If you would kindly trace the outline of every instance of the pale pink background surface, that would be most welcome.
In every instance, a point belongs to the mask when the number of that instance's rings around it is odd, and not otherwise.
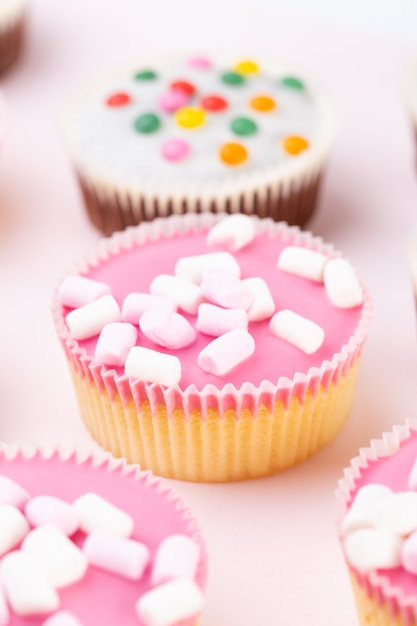
[[[343,468],[361,447],[393,425],[416,415],[417,353],[415,311],[405,254],[405,242],[410,228],[417,220],[417,174],[412,139],[402,99],[400,77],[402,65],[413,48],[409,16],[392,21],[388,11],[381,15],[361,14],[361,19],[336,19],[334,5],[327,16],[323,1],[315,18],[310,10],[302,17],[303,3],[276,2],[222,1],[207,3],[182,0],[154,0],[147,6],[137,0],[33,0],[30,8],[28,39],[24,60],[0,84],[7,99],[9,113],[0,166],[0,439],[47,444],[62,441],[86,446],[91,443],[79,416],[64,358],[54,333],[49,307],[53,288],[65,270],[95,247],[100,235],[88,224],[58,131],[58,115],[63,104],[78,86],[101,71],[155,53],[188,50],[197,53],[225,47],[243,57],[265,52],[299,63],[330,87],[339,109],[339,132],[327,173],[319,211],[309,228],[341,249],[353,261],[374,297],[375,316],[364,354],[352,417],[333,445],[304,464],[279,476],[240,484],[202,485],[171,482],[197,515],[209,546],[211,564],[206,609],[201,626],[290,626],[352,626],[357,623],[348,580],[336,538],[333,493]],[[387,8],[387,1],[372,6]],[[383,29],[374,27],[381,18]]]

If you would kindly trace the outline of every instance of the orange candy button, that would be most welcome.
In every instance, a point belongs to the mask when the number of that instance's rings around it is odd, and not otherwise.
[[[268,96],[264,95],[260,95],[252,98],[249,104],[254,109],[260,112],[268,112],[274,110],[277,106],[277,105],[274,99]]]
[[[303,137],[294,135],[290,135],[283,139],[283,147],[286,152],[292,155],[297,155],[309,147],[309,142]]]
[[[231,166],[238,165],[244,162],[248,158],[248,153],[246,149],[242,144],[238,143],[226,143],[221,146],[219,153],[220,159],[226,164]]]

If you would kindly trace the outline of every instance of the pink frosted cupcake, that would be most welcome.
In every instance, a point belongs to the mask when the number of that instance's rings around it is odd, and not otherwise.
[[[195,521],[186,507],[156,479],[149,474],[102,454],[98,457],[79,458],[75,453],[68,455],[56,450],[48,454],[37,451],[25,452],[3,446],[0,455],[0,623],[15,626],[112,626],[119,624],[126,626],[153,626],[160,623],[169,626],[196,626],[201,609],[206,573],[205,548]]]
[[[0,5],[0,75],[5,72],[17,61],[21,54],[23,46],[25,26],[26,4],[26,0],[1,0]]]
[[[415,626],[417,622],[417,596],[416,592],[417,570],[417,422],[411,421],[405,426],[395,427],[392,433],[384,433],[383,439],[371,441],[371,447],[362,450],[346,470],[337,492],[339,534],[351,580],[360,621],[365,626]]]

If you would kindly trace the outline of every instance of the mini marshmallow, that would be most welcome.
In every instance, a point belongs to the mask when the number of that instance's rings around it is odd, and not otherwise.
[[[246,246],[254,239],[256,229],[254,220],[249,216],[242,214],[234,214],[226,217],[211,228],[207,236],[207,245],[215,247],[222,247],[232,252],[240,249]]]
[[[194,329],[185,317],[178,313],[164,309],[155,309],[147,311],[143,314],[139,321],[139,327],[143,334],[149,339],[160,346],[175,350],[188,346],[196,340],[196,334]]]
[[[151,576],[151,583],[153,586],[158,585],[175,578],[187,578],[192,580],[195,578],[200,556],[200,549],[198,544],[188,536],[179,534],[174,534],[165,538],[160,544],[155,555]]]
[[[275,310],[275,303],[268,286],[265,280],[259,277],[251,277],[243,280],[243,282],[247,288],[251,291],[253,298],[252,303],[248,310],[248,318],[250,322],[255,321],[261,321],[271,317]]]
[[[373,517],[375,526],[379,528],[390,532],[399,536],[404,536],[416,530],[417,530],[417,493],[412,491],[404,491],[395,493],[375,503]]]
[[[34,529],[23,539],[21,550],[26,554],[30,554],[37,562],[49,581],[55,588],[59,588],[67,586],[82,579],[86,572],[88,565],[87,558],[74,542],[67,537],[64,533],[54,526],[44,525]]]
[[[342,533],[346,534],[360,528],[375,526],[374,517],[374,507],[375,503],[393,493],[389,487],[379,484],[369,484],[360,488],[357,492],[353,501],[342,522],[341,527]]]
[[[375,569],[387,569],[397,567],[401,564],[401,551],[402,541],[398,536],[383,530],[372,528],[364,528],[355,531],[347,535],[344,540],[344,546],[346,557],[350,565],[360,571],[367,571]]]
[[[283,310],[274,314],[270,321],[269,328],[271,333],[292,344],[307,354],[311,354],[317,351],[321,346],[324,340],[324,331],[318,324],[290,310]]]
[[[32,526],[36,527],[47,524],[56,527],[66,535],[69,536],[73,535],[79,528],[79,519],[73,507],[67,502],[54,496],[46,495],[41,495],[32,498],[26,505],[25,510],[25,515]]]
[[[143,622],[145,626],[171,626],[176,623],[196,615],[201,611],[203,604],[203,595],[200,589],[193,581],[186,579],[176,579],[156,587],[142,595],[136,603],[136,611],[139,617]]]
[[[417,574],[417,532],[413,532],[412,534],[407,537],[404,541],[402,545],[401,554],[401,564],[404,569],[408,572],[415,575]]]
[[[105,283],[101,282],[79,275],[73,275],[67,277],[61,284],[58,290],[57,295],[58,300],[62,305],[73,308],[78,308],[91,303],[106,295],[111,295],[112,292],[110,286]]]
[[[325,266],[324,271],[324,282],[327,294],[329,299],[333,305],[339,308],[351,308],[359,305],[363,303],[363,292],[355,272],[350,263],[346,259],[336,258],[328,261]]]
[[[180,258],[176,263],[174,272],[176,276],[186,281],[199,285],[205,273],[209,270],[215,269],[224,271],[238,278],[240,277],[240,266],[234,257],[228,252],[215,252],[210,253],[185,257]]]
[[[153,279],[150,286],[150,292],[152,295],[161,296],[173,299],[178,307],[187,313],[197,315],[198,308],[203,300],[203,297],[199,286],[172,275],[164,274],[160,274]]]
[[[8,623],[9,625],[10,617],[10,612],[7,603],[6,597],[2,585],[0,585],[0,626],[7,626]]]
[[[139,378],[148,382],[155,383],[166,386],[177,384],[181,378],[181,362],[176,356],[163,353],[139,346],[135,346],[130,351],[125,363],[125,374],[130,377]]]
[[[411,490],[417,490],[417,457],[415,461],[413,464],[408,480],[408,485]],[[0,485],[1,487],[1,482]]]
[[[198,357],[198,365],[205,371],[220,376],[225,374],[250,357],[255,352],[255,342],[252,336],[246,331],[242,329],[234,329],[224,334],[210,342],[200,353]]]
[[[127,295],[123,301],[121,313],[121,320],[124,322],[128,322],[137,325],[140,318],[145,311],[152,310],[156,308],[161,309],[161,308],[173,311],[177,311],[177,305],[174,299],[167,297],[154,295],[147,293],[140,293],[132,292]]]
[[[20,510],[10,504],[0,505],[0,555],[4,554],[19,544],[24,537],[29,532],[30,528],[26,519]]]
[[[150,560],[150,552],[147,546],[137,541],[117,536],[113,534],[101,531],[94,531],[87,536],[83,546],[83,551],[87,558],[90,564],[132,580],[137,580],[141,579]]]
[[[325,255],[316,251],[297,246],[288,246],[281,251],[278,260],[278,268],[286,272],[293,274],[318,282],[323,282],[323,277],[324,267],[328,259]]]
[[[62,610],[55,613],[43,622],[42,626],[83,626],[81,621],[70,611]]]
[[[134,523],[133,518],[123,510],[117,507],[113,504],[95,493],[86,493],[76,499],[72,505],[80,518],[80,527],[84,532],[89,533],[96,530],[99,530],[123,537],[130,537],[133,531]]]
[[[200,285],[203,296],[210,302],[226,308],[248,310],[253,302],[253,294],[243,281],[229,273],[222,270],[212,269],[205,272]]]
[[[59,606],[60,600],[57,592],[46,576],[38,565],[37,560],[31,555],[20,550],[16,550],[5,555],[0,562],[0,576],[5,593],[12,610],[19,615],[32,615],[55,611]]]
[[[9,504],[23,510],[23,508],[30,497],[29,493],[19,484],[8,477],[0,474],[0,505]]]
[[[202,303],[199,308],[196,323],[196,328],[201,332],[205,334],[217,337],[236,328],[247,330],[248,326],[248,314],[244,311],[240,309],[225,309],[209,303]]]
[[[70,332],[74,339],[79,340],[85,339],[99,334],[106,324],[113,322],[118,322],[120,319],[120,309],[114,297],[110,295],[105,295],[94,302],[73,310],[66,315],[66,322]]]
[[[114,322],[105,325],[98,338],[95,349],[95,358],[99,361],[111,366],[123,366],[130,349],[136,344],[137,336],[137,332],[136,327],[129,323],[119,322]]]

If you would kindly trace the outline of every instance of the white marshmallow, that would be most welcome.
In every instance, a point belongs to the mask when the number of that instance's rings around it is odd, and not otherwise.
[[[325,255],[316,251],[297,246],[288,246],[281,251],[278,260],[278,268],[289,273],[298,275],[305,278],[318,282],[323,282],[323,277],[324,267],[328,259]]]
[[[134,525],[133,518],[126,512],[100,496],[94,493],[85,493],[74,501],[72,505],[79,517],[80,521],[80,528],[87,533],[97,530],[108,532],[123,537],[130,537],[133,531]]]
[[[197,337],[194,329],[185,317],[178,313],[164,309],[154,309],[143,313],[139,321],[139,327],[143,334],[149,339],[158,345],[170,349],[179,349],[187,346],[193,343]]]
[[[123,366],[130,349],[136,344],[137,336],[137,332],[136,327],[129,323],[119,322],[114,322],[105,325],[98,338],[95,349],[95,358],[99,361],[111,366]]]
[[[198,357],[198,365],[205,371],[220,376],[225,374],[250,357],[255,352],[255,342],[252,336],[246,331],[242,329],[234,329],[224,334],[210,342],[200,353]]]
[[[201,332],[205,334],[217,337],[231,330],[238,328],[247,330],[248,326],[248,314],[241,309],[225,309],[209,303],[202,303],[199,308],[196,323],[196,328]]]
[[[171,626],[180,621],[197,615],[201,610],[203,606],[203,595],[200,589],[193,581],[186,579],[176,579],[156,587],[142,595],[138,600],[136,604],[136,611],[139,617],[146,626]]]
[[[413,464],[408,480],[408,487],[412,490],[417,490],[417,457],[415,461]]]
[[[110,286],[105,283],[101,282],[79,275],[73,275],[67,277],[62,283],[59,288],[57,294],[58,301],[65,306],[73,308],[78,308],[91,303],[106,295],[111,295],[112,292]]]
[[[137,580],[141,579],[150,560],[150,552],[147,546],[140,542],[125,538],[101,531],[94,531],[87,536],[83,546],[83,551],[87,558],[90,564],[132,580]]]
[[[35,559],[48,579],[55,588],[59,588],[64,587],[80,580],[84,577],[88,566],[87,558],[74,542],[67,537],[64,533],[54,526],[44,525],[34,529],[27,535],[23,541],[21,549],[24,553],[29,554]]]
[[[393,568],[399,566],[401,562],[401,551],[402,541],[398,536],[384,530],[372,528],[363,528],[348,534],[344,540],[344,546],[346,557],[351,566],[361,571],[367,571],[380,568],[382,569]]]
[[[3,589],[2,585],[0,585],[0,626],[6,626],[9,624],[10,620],[10,612],[8,607],[5,593]]]
[[[226,217],[211,228],[207,236],[207,244],[210,246],[217,246],[222,247],[232,252],[240,249],[246,246],[254,239],[256,230],[255,225],[255,221],[249,216],[242,214],[234,214]]]
[[[121,316],[122,321],[131,323],[137,325],[142,314],[146,311],[157,308],[159,309],[163,308],[172,311],[177,311],[177,303],[171,298],[143,293],[132,292],[127,295],[124,300],[122,305]]]
[[[250,289],[238,278],[222,270],[212,269],[205,272],[200,285],[203,296],[210,302],[226,308],[248,310],[253,302],[253,295]]]
[[[20,509],[23,508],[30,497],[29,493],[19,484],[8,477],[0,474],[0,505],[6,504],[10,504]]]
[[[357,492],[353,501],[342,522],[341,527],[342,533],[345,534],[364,527],[371,527],[375,526],[374,515],[374,507],[375,503],[393,493],[389,487],[379,484],[369,484],[360,488]]]
[[[333,305],[339,308],[351,308],[359,305],[363,303],[363,294],[362,289],[355,272],[350,263],[346,259],[336,258],[328,261],[325,266],[324,271],[324,282],[327,294],[329,299]]]
[[[6,596],[11,607],[14,612],[19,615],[32,615],[55,611],[59,606],[60,600],[57,592],[46,576],[38,565],[37,560],[31,555],[20,550],[16,550],[5,555],[0,563],[0,577]]]
[[[321,346],[324,340],[324,331],[320,326],[312,321],[289,310],[283,310],[274,314],[270,321],[269,328],[270,332],[279,337],[292,344],[307,354],[311,354],[317,351]]]
[[[151,584],[154,586],[175,578],[182,578],[195,579],[200,556],[200,549],[198,544],[191,538],[185,535],[178,534],[174,534],[165,538],[159,545],[154,559],[151,576]]]
[[[375,503],[373,516],[375,525],[379,528],[390,532],[399,536],[404,536],[416,530],[417,530],[417,492],[409,491],[394,493],[393,494]]]
[[[265,280],[259,277],[251,277],[243,280],[243,282],[249,289],[253,296],[253,301],[248,311],[248,317],[250,322],[255,321],[260,321],[271,317],[275,310],[275,303],[268,286]]]
[[[20,510],[10,504],[0,505],[0,555],[4,554],[19,544],[28,532],[30,529],[28,522]]]
[[[150,286],[150,292],[152,295],[161,296],[173,299],[178,307],[187,313],[197,315],[198,308],[203,300],[202,292],[199,286],[172,275],[164,274],[160,274],[153,279]]]
[[[72,506],[67,502],[54,496],[46,495],[41,495],[32,498],[26,505],[25,510],[25,514],[28,520],[33,527],[37,527],[45,524],[54,526],[64,533],[65,535],[70,536],[78,530],[79,526],[79,521],[78,516]]]
[[[415,575],[417,574],[417,532],[414,532],[406,538],[403,543],[401,553],[401,563],[403,568],[408,572]]]
[[[199,286],[205,272],[212,269],[222,270],[239,278],[240,276],[240,266],[234,257],[228,252],[216,252],[185,257],[180,258],[176,263],[174,272],[177,277],[195,284]]]
[[[177,384],[181,378],[181,362],[176,356],[162,353],[139,346],[134,346],[130,351],[125,363],[125,374],[130,377],[139,378],[148,382],[157,383],[161,385],[168,386]]]
[[[70,611],[62,610],[50,616],[47,620],[43,622],[42,626],[83,626],[81,621]]]
[[[106,324],[113,322],[118,322],[120,319],[120,310],[118,305],[113,296],[107,295],[100,298],[94,302],[73,310],[68,313],[65,319],[70,332],[74,339],[79,340],[85,339],[99,334]]]

